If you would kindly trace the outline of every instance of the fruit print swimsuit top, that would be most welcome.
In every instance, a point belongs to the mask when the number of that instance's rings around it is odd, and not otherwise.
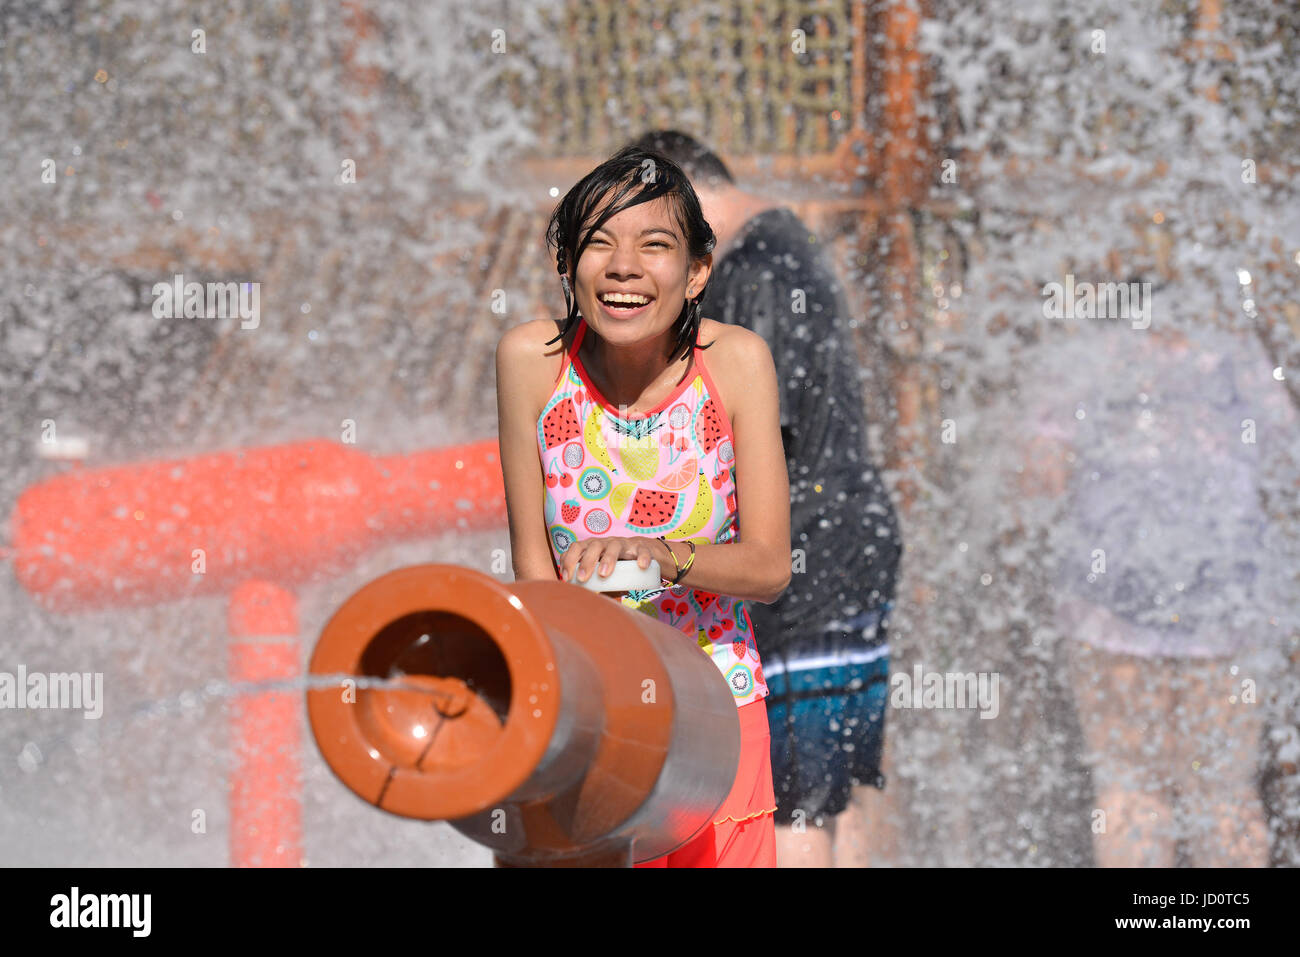
[[[652,411],[625,418],[593,387],[578,354],[587,326],[579,317],[579,329],[537,425],[540,456],[545,477],[544,512],[557,578],[560,557],[576,540],[614,536],[649,536],[706,545],[729,543],[738,535],[733,434],[700,348],[694,348],[690,377]],[[683,585],[656,592],[630,592],[622,600],[627,607],[648,614],[695,639],[725,677],[739,707],[768,696],[746,602]],[[671,578],[672,568],[660,570]]]

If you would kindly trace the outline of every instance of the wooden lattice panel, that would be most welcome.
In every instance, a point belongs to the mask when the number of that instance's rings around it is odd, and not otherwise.
[[[687,0],[654,3],[601,0],[569,0],[547,15],[552,21],[552,36],[564,46],[563,65],[535,63],[540,81],[525,83],[516,74],[506,80],[514,102],[530,107],[538,119],[539,151],[554,156],[607,155],[633,136],[650,127],[674,127],[708,131],[711,146],[725,154],[802,155],[831,153],[851,126],[862,83],[854,84],[854,71],[865,67],[854,53],[853,4],[839,0],[740,0],[703,11]]]

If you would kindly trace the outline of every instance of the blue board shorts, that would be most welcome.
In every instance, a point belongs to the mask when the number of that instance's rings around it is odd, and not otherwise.
[[[890,602],[880,608],[857,617],[815,639],[764,655],[763,668],[770,695],[766,698],[770,728],[773,782],[777,806],[775,822],[789,826],[801,811],[803,821],[820,825],[846,808],[852,786],[867,785],[883,789],[886,781],[880,769],[889,678],[889,646],[884,634]]]

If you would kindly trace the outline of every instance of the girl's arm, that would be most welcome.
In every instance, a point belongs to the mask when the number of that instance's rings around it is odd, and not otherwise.
[[[546,535],[543,508],[544,484],[536,438],[536,410],[532,406],[539,368],[544,370],[530,322],[510,329],[502,336],[496,351],[497,402],[500,457],[507,505],[512,564],[516,580],[558,580]]]
[[[744,393],[733,400],[734,408],[728,411],[735,440],[738,536],[726,544],[697,546],[695,562],[680,583],[700,590],[768,604],[775,602],[788,586],[791,579],[790,498],[786,459],[780,430],[778,382],[773,358],[764,338],[746,329],[735,326],[729,334],[735,337],[728,354],[735,364],[730,380],[745,385]],[[669,542],[678,562],[684,565],[691,551],[685,543]],[[674,567],[670,558],[661,571],[671,579]]]

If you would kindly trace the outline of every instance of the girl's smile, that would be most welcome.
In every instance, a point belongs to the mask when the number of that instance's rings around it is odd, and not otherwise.
[[[614,321],[625,321],[640,316],[649,310],[657,300],[653,299],[643,305],[616,303],[607,304],[604,300],[598,297],[597,302],[602,315]]]

